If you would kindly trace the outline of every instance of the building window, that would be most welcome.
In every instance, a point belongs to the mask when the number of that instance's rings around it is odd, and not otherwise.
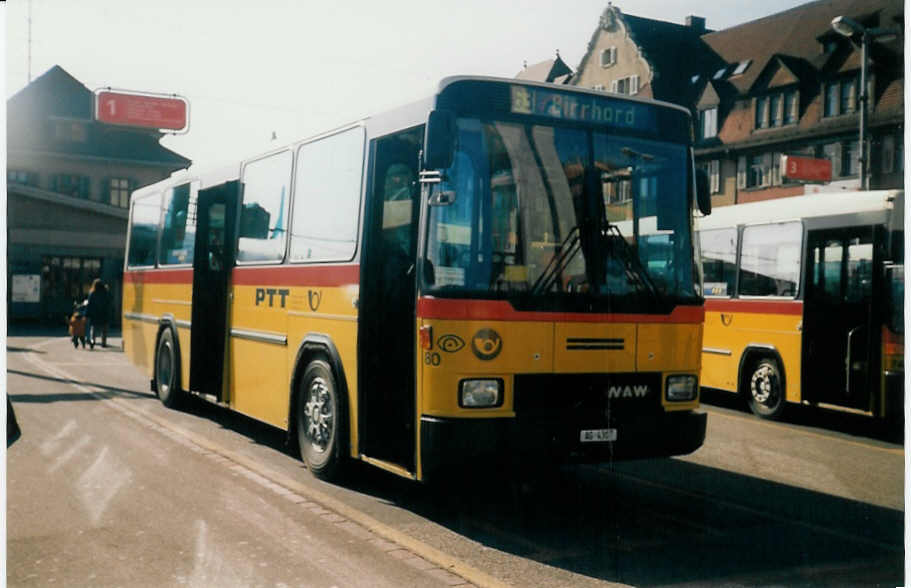
[[[717,125],[718,107],[712,107],[712,108],[701,110],[700,112],[701,132],[702,130],[701,138],[706,139],[717,136]]]
[[[799,114],[799,92],[795,90],[793,91],[785,92],[784,120],[784,124],[793,124],[797,122]]]
[[[59,141],[78,142],[86,142],[86,126],[83,122],[67,121],[63,121],[57,120],[55,126],[55,139]]]
[[[856,108],[855,95],[856,97],[856,87],[854,83],[850,81],[845,81],[840,86],[840,113],[845,114],[853,112]]]
[[[89,198],[90,189],[90,181],[88,177],[74,174],[57,174],[51,177],[51,190],[63,194],[80,198]]]
[[[617,49],[615,45],[610,47],[602,50],[600,56],[601,67],[605,68],[609,67],[615,64],[617,59]]]
[[[20,170],[8,169],[7,174],[7,181],[10,183],[32,186],[38,186],[38,174],[34,172],[30,172],[25,170]]]
[[[832,165],[833,174],[841,174],[842,166],[842,145],[838,143],[831,143],[823,146],[823,156],[828,159],[829,159]]]
[[[859,157],[859,145],[858,141],[847,141],[842,144],[841,176],[855,176],[859,175],[860,166]]]
[[[611,91],[615,93],[633,95],[639,92],[639,76],[637,75],[627,77],[612,81],[611,87]]]
[[[738,159],[738,187],[743,188],[756,188],[768,186],[772,180],[772,155],[769,153],[746,157],[742,156]]]
[[[108,200],[111,205],[123,208],[129,208],[129,197],[131,186],[130,180],[123,178],[110,178],[108,181]]]
[[[593,86],[593,89],[597,91],[605,91],[606,89],[604,85],[602,84],[597,84]]]
[[[755,128],[758,129],[767,128],[769,124],[769,100],[768,96],[756,97],[755,116]]]
[[[784,117],[783,106],[783,94],[775,94],[769,97],[770,125],[776,127],[782,126]]]
[[[720,160],[712,160],[708,162],[707,171],[709,182],[710,193],[715,194],[720,192]]]
[[[851,77],[832,81],[827,83],[825,87],[824,117],[830,117],[853,113],[858,109],[857,98],[858,83],[856,75]]]
[[[885,174],[890,174],[894,172],[895,148],[895,140],[894,136],[888,135],[883,137],[882,141],[881,156],[881,171]]]

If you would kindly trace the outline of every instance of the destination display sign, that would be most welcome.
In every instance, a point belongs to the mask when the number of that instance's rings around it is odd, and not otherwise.
[[[655,133],[657,129],[656,108],[634,102],[586,94],[570,94],[536,87],[512,85],[511,90],[511,113],[533,115],[572,121],[603,124],[613,127]]]

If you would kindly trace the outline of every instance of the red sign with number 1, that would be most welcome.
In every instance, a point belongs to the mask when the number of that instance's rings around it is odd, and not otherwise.
[[[112,124],[179,131],[185,129],[187,125],[187,103],[185,99],[177,97],[167,97],[107,91],[97,93],[95,113],[97,121]]]

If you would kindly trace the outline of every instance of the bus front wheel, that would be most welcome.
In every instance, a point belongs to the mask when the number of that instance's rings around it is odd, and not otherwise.
[[[785,407],[785,393],[779,365],[774,359],[764,358],[752,363],[752,369],[746,374],[745,383],[748,403],[752,412],[760,417],[773,420],[781,418]]]
[[[157,394],[162,403],[169,408],[175,408],[180,404],[181,394],[179,382],[179,360],[172,332],[168,327],[161,334],[158,342],[155,365],[155,379]]]
[[[316,477],[326,480],[338,479],[345,459],[342,434],[345,429],[343,405],[332,370],[328,363],[322,359],[316,359],[309,364],[300,380],[298,391],[296,427],[301,456],[308,468]]]

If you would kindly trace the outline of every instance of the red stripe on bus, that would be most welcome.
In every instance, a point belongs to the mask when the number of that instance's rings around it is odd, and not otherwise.
[[[735,312],[735,311],[752,313],[767,314],[802,315],[803,309],[803,301],[797,300],[790,301],[776,300],[730,299],[719,300],[717,299],[705,299],[705,310],[711,312]]]
[[[189,268],[182,268],[180,269],[159,269],[137,270],[129,270],[125,272],[123,277],[124,282],[135,283],[177,284],[192,284],[193,269]]]
[[[516,311],[508,301],[449,299],[441,299],[429,297],[423,297],[418,300],[417,312],[418,318],[433,319],[468,320],[526,321],[542,322],[629,323],[700,323],[704,321],[704,309],[700,306],[678,306],[668,315],[620,313],[593,313]]]
[[[300,285],[330,287],[358,284],[360,277],[360,265],[315,265],[307,266],[283,265],[271,267],[234,267],[232,275],[232,284],[237,285],[266,285],[291,286]]]

